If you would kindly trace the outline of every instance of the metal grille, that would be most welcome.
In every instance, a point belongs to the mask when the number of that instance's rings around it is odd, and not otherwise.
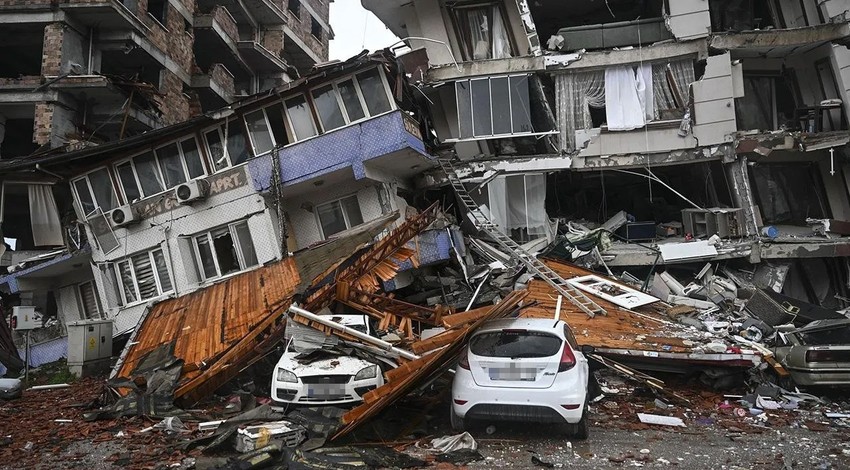
[[[301,377],[301,382],[307,384],[343,384],[347,383],[351,380],[352,376],[350,375],[322,375],[318,376],[311,376]]]
[[[510,405],[481,404],[473,406],[468,412],[466,416],[475,419],[494,419],[510,421],[531,421],[547,423],[560,423],[564,422],[563,417],[554,410],[550,408],[542,406],[524,405]]]

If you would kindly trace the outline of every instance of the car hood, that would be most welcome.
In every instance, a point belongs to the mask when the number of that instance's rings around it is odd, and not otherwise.
[[[299,362],[295,357],[300,353],[292,352],[285,352],[279,361],[277,367],[286,369],[291,371],[298,376],[323,375],[337,374],[344,375],[353,375],[363,368],[374,364],[366,360],[355,357],[347,356],[338,356],[330,357],[306,363]]]

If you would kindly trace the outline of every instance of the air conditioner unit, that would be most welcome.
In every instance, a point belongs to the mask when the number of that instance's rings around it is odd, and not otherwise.
[[[192,180],[177,186],[174,193],[179,204],[186,204],[198,200],[204,199],[208,195],[209,189],[209,183],[204,180]]]
[[[139,218],[135,211],[131,207],[130,205],[125,205],[110,211],[109,216],[111,222],[114,227],[120,227],[129,225],[134,223],[139,222]]]

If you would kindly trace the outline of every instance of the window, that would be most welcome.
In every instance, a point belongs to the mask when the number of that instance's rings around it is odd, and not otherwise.
[[[375,68],[337,82],[321,86],[311,91],[313,101],[323,132],[327,132],[365,118],[378,115],[393,109],[385,82],[380,71]]]
[[[300,0],[289,0],[287,9],[290,12],[297,18],[301,17],[300,16],[301,4]]]
[[[118,206],[117,196],[116,196],[108,170],[104,167],[75,180],[73,184],[80,207],[85,215],[90,214],[99,207],[105,212],[113,209]]]
[[[148,0],[147,13],[158,21],[161,25],[165,25],[166,21],[166,14],[168,2],[167,0]]]
[[[480,205],[486,205],[490,212],[490,217],[493,223],[499,226],[502,232],[519,242],[525,242],[549,236],[548,218],[545,210],[546,180],[545,175],[541,174],[500,176],[489,182],[481,192],[475,191],[472,195]]]
[[[779,224],[805,226],[808,218],[822,219],[831,217],[821,175],[817,163],[760,163],[748,169],[756,198],[765,224]]]
[[[140,155],[116,165],[115,169],[123,192],[127,203],[144,197],[148,197],[174,187],[189,180],[204,176],[205,172],[197,144],[193,137],[185,140],[171,143]]]
[[[335,234],[363,223],[363,218],[356,195],[352,195],[347,197],[317,206],[316,211],[323,238],[327,238]]]
[[[78,285],[78,291],[82,312],[85,318],[90,319],[100,317],[101,312],[102,312],[98,295],[93,281],[88,281]]]
[[[554,356],[560,352],[563,341],[555,335],[543,332],[520,330],[501,330],[503,331],[488,332],[475,336],[470,340],[469,349],[471,353],[479,356],[505,358],[537,358]]]
[[[311,16],[311,34],[317,39],[321,42],[322,36],[322,31],[323,29],[321,23]]]
[[[209,151],[213,164],[214,171],[219,171],[230,166],[234,166],[245,162],[250,158],[250,154],[241,125],[235,120],[230,120],[225,126],[216,128],[206,132],[205,137]],[[226,151],[223,143],[226,142]]]
[[[203,233],[192,238],[196,252],[196,260],[199,274],[201,279],[205,280],[223,276],[241,271],[257,265],[258,261],[246,220]]]
[[[515,75],[456,81],[456,88],[460,138],[468,138],[530,133],[534,132],[531,122],[529,100],[528,75]]]
[[[113,272],[119,285],[120,301],[122,305],[150,299],[172,291],[172,286],[162,249],[158,249],[134,255],[113,264]]]
[[[305,139],[314,136],[318,134],[310,108],[304,95],[299,95],[285,101],[288,119],[291,124],[294,137],[296,141]]]
[[[455,7],[453,10],[456,28],[461,42],[465,60],[494,59],[512,57],[512,49],[505,19],[499,3],[490,3],[492,4],[466,7]]]
[[[792,86],[787,80],[780,76],[755,76],[749,75],[744,77],[744,96],[736,99],[736,118],[738,130],[775,130],[783,127],[791,129],[796,127],[795,116],[796,105]]]
[[[254,152],[254,155],[259,156],[264,154],[270,151],[277,146],[283,146],[289,143],[286,133],[283,117],[283,108],[281,104],[277,104],[261,109],[245,115],[246,124]]]

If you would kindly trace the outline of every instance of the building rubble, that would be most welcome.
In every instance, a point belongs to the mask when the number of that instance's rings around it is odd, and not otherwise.
[[[850,123],[850,0],[703,1],[361,1],[401,41],[383,50],[326,62],[328,2],[259,0],[218,5],[146,2],[129,9],[110,2],[60,3],[47,27],[41,9],[0,4],[1,17],[19,25],[0,36],[41,37],[45,51],[60,41],[62,53],[45,56],[40,76],[0,59],[0,314],[0,365],[9,377],[61,367],[72,391],[25,387],[22,396],[0,404],[0,413],[19,429],[38,422],[30,439],[11,426],[0,428],[0,460],[11,461],[19,450],[57,449],[79,437],[127,443],[110,457],[117,465],[145,467],[168,461],[176,468],[337,468],[460,465],[479,460],[480,433],[446,433],[452,375],[471,335],[490,320],[513,317],[564,320],[593,369],[589,387],[594,426],[634,430],[709,427],[734,441],[785,427],[850,430],[850,403],[827,387],[850,386]],[[286,387],[300,378],[278,364],[285,359],[301,369],[319,369],[306,393]],[[646,451],[606,456],[605,464],[658,462]],[[190,33],[171,43],[160,37],[160,20]],[[161,72],[159,88],[147,82],[178,54],[188,60]],[[125,72],[140,58],[151,66],[130,78]],[[532,465],[551,466],[545,455],[533,455]],[[502,425],[486,423],[488,436]]]

